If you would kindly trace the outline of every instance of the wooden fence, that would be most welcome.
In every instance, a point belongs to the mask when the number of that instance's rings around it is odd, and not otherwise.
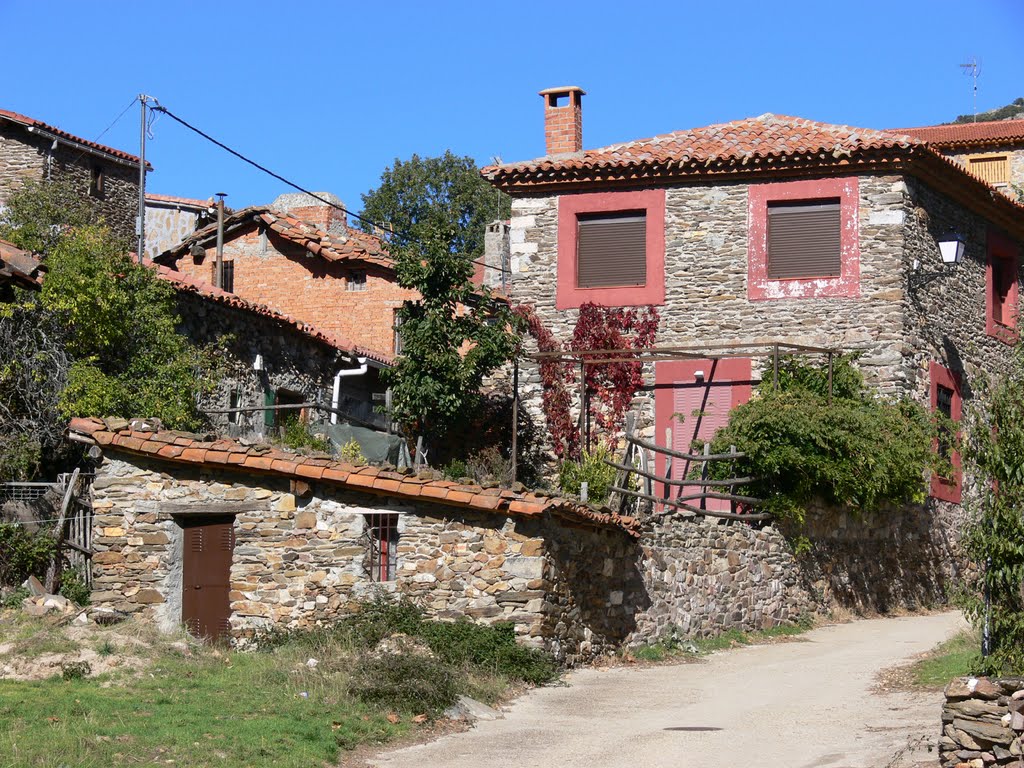
[[[737,460],[746,457],[732,445],[727,453],[711,454],[709,445],[705,445],[702,453],[696,454],[673,450],[639,438],[634,434],[635,414],[629,413],[627,419],[625,439],[627,444],[623,462],[604,460],[619,472],[611,489],[613,506],[617,494],[619,510],[624,512],[630,499],[646,502],[649,514],[662,515],[683,511],[696,515],[752,522],[769,520],[772,516],[768,513],[754,511],[764,500],[737,492],[737,488],[754,483],[753,477],[730,477],[715,480],[710,466],[716,462],[728,462],[731,469]],[[659,475],[653,469],[650,459],[651,454],[665,456],[665,475]],[[729,502],[729,511],[709,507],[708,500]],[[676,473],[680,479],[673,478],[673,462],[684,462],[683,472]],[[690,468],[693,464],[700,468],[697,477]],[[672,445],[670,431],[666,443]]]

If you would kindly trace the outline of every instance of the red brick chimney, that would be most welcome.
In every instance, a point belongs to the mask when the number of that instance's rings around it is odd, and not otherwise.
[[[581,100],[585,92],[577,86],[567,86],[546,89],[540,92],[545,104],[545,125],[546,155],[552,155],[582,152],[582,113]]]

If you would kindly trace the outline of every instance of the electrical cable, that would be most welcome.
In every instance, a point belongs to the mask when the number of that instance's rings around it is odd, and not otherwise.
[[[131,101],[119,115],[91,142],[98,144],[100,139],[112,128],[117,124],[120,120],[134,105],[138,100],[137,96],[131,100]],[[89,150],[83,150],[72,160],[71,164],[77,163]]]
[[[249,158],[216,139],[172,112],[163,105],[149,108],[155,112],[161,112],[185,127],[241,160],[287,185],[353,218],[367,223],[382,230],[386,230],[381,224],[354,212],[315,193],[290,180]],[[509,269],[494,266],[471,258],[469,262],[506,273],[512,273]]]

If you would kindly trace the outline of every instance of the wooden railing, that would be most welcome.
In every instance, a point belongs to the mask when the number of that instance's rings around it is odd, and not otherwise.
[[[772,516],[768,513],[754,511],[764,500],[737,492],[737,488],[754,482],[755,478],[742,476],[717,479],[711,477],[710,465],[714,462],[727,462],[731,464],[746,455],[731,446],[727,453],[711,454],[709,445],[705,445],[703,453],[695,454],[674,450],[639,438],[634,434],[635,416],[631,413],[627,417],[625,438],[627,442],[625,456],[622,462],[604,460],[619,472],[610,491],[618,496],[618,508],[624,512],[628,499],[638,499],[659,506],[660,510],[650,510],[653,515],[666,515],[681,510],[698,515],[751,522],[769,520]],[[665,475],[656,474],[650,467],[649,454],[665,456]],[[673,461],[686,462],[687,467],[681,474],[681,479],[673,479]],[[730,506],[729,511],[708,508],[708,500],[728,501]],[[699,477],[693,477],[689,470],[689,464],[699,464]],[[634,484],[630,479],[635,476],[641,482]],[[660,496],[655,492],[660,488],[662,492]],[[671,444],[670,435],[666,441]]]

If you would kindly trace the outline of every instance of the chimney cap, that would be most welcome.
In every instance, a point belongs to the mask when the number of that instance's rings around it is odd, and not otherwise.
[[[586,92],[578,86],[563,86],[550,88],[539,91],[538,94],[544,96],[555,94],[566,94],[578,92],[581,95],[586,95]]]

